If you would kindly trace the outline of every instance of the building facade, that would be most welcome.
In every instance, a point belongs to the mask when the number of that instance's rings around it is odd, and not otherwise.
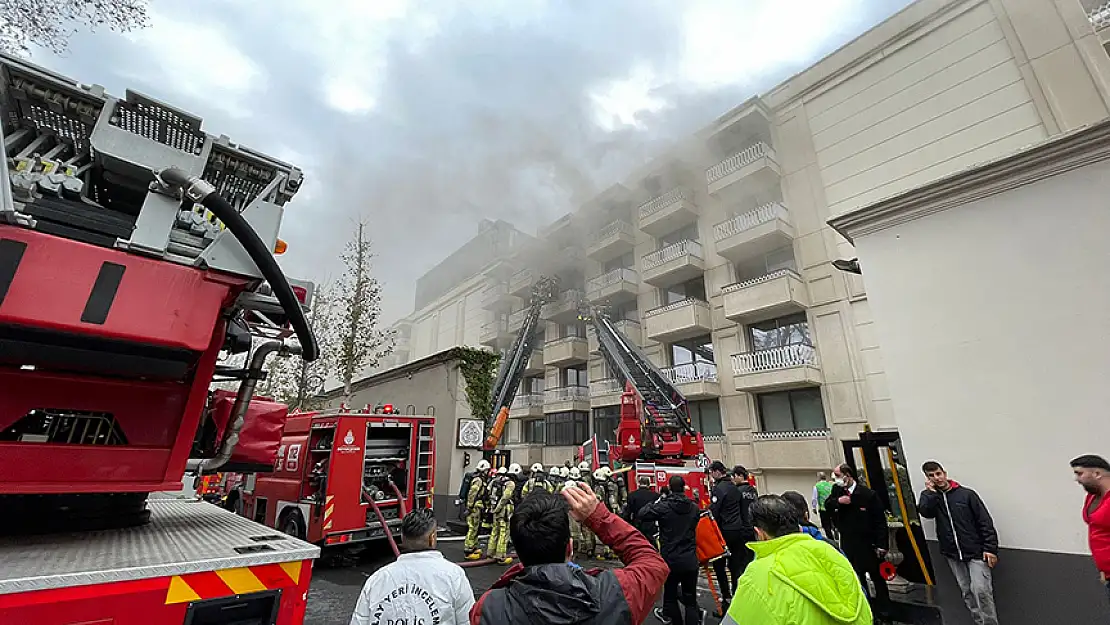
[[[708,436],[710,455],[754,469],[764,489],[809,492],[815,473],[842,460],[842,441],[857,438],[862,429],[893,430],[898,424],[863,278],[835,270],[831,261],[855,256],[852,246],[825,223],[829,218],[1109,116],[1110,61],[1102,42],[1105,7],[1075,0],[919,0],[796,76],[733,109],[680,146],[549,226],[420,308],[411,320],[410,358],[456,343],[506,350],[520,326],[529,289],[537,275],[558,275],[564,293],[544,310],[545,340],[533,359],[513,407],[505,442],[520,462],[561,463],[591,433],[607,439],[615,427],[619,389],[586,328],[577,321],[578,303],[605,304],[627,337],[638,343],[688,397],[695,426]]]

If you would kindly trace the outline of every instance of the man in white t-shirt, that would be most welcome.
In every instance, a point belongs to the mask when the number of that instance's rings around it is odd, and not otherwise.
[[[442,625],[464,625],[468,623],[468,614],[475,601],[473,590],[462,568],[446,559],[436,548],[437,525],[432,510],[418,509],[404,516],[401,527],[405,540],[404,551],[396,561],[379,569],[365,583],[349,625],[370,625],[374,623],[438,623]]]

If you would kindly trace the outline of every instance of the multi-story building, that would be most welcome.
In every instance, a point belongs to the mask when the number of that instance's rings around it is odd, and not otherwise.
[[[816,470],[828,468],[843,457],[840,441],[855,438],[868,425],[875,430],[897,428],[862,278],[835,270],[831,261],[852,256],[851,246],[825,224],[831,217],[1053,135],[1108,117],[1110,62],[1098,32],[1110,10],[1077,0],[919,0],[805,71],[728,112],[682,145],[542,230],[536,238],[492,261],[412,316],[413,357],[421,357],[453,341],[505,350],[520,325],[526,295],[536,275],[559,276],[564,292],[545,309],[545,342],[535,355],[512,410],[505,442],[522,461],[560,462],[591,433],[607,439],[615,428],[619,388],[575,314],[580,301],[608,304],[619,325],[688,396],[695,425],[710,439],[710,454],[755,470],[770,491],[809,490]]]

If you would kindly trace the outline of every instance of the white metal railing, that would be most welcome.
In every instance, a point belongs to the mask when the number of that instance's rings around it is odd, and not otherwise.
[[[594,397],[615,394],[623,391],[623,387],[617,379],[603,379],[590,382],[590,395]]]
[[[1087,17],[1092,26],[1097,30],[1110,26],[1110,2],[1105,2],[1088,12]]]
[[[736,153],[706,170],[707,183],[713,183],[739,170],[745,166],[767,155],[771,149],[765,142],[758,142]]]
[[[522,286],[531,285],[534,281],[534,272],[530,269],[524,269],[517,272],[510,277],[509,283],[510,289],[517,290]]]
[[[754,278],[728,285],[722,288],[722,293],[734,292],[743,289],[780,278],[788,276],[793,276],[801,280],[800,274],[791,269],[780,269]]]
[[[817,353],[813,346],[805,344],[794,344],[750,352],[731,355],[732,364],[735,375],[743,375],[783,369],[806,365],[819,367]]]
[[[587,290],[592,292],[618,283],[624,281],[635,283],[639,283],[639,277],[636,271],[626,268],[618,268],[605,273],[590,280],[587,285]]]
[[[521,328],[529,309],[521,309],[510,314],[507,319],[507,325],[510,330],[515,330]]]
[[[592,244],[596,245],[610,238],[624,234],[635,237],[635,232],[631,224],[622,220],[618,220],[608,224],[599,231],[592,239]]]
[[[691,306],[700,305],[708,305],[704,302],[694,298],[688,298],[686,299],[675,302],[646,311],[643,315],[645,318]]]
[[[756,440],[788,440],[810,438],[828,438],[830,435],[830,430],[826,429],[815,429],[811,430],[785,431],[768,431],[754,432],[752,437]]]
[[[522,393],[516,395],[511,406],[512,409],[521,409],[535,407],[539,407],[543,405],[544,398],[542,393]]]
[[[662,373],[674,384],[679,384],[702,381],[713,382],[717,381],[717,367],[715,363],[700,362],[677,365],[661,369]]]
[[[688,255],[700,259],[704,259],[701,243],[693,240],[685,239],[660,249],[644,256],[642,262],[644,270],[652,269],[672,260]]]
[[[687,189],[681,187],[677,187],[667,192],[655,197],[640,205],[638,209],[638,213],[641,220],[670,206],[680,201],[689,201],[692,195]]]
[[[547,403],[560,401],[581,400],[589,400],[589,388],[585,386],[568,386],[549,389],[544,390],[544,398]]]
[[[555,347],[561,345],[575,343],[586,343],[588,339],[584,336],[566,336],[559,338],[553,339],[545,343],[545,348],[550,347]]]
[[[777,219],[789,222],[789,215],[786,208],[777,202],[772,202],[733,217],[714,226],[715,241],[719,241]]]

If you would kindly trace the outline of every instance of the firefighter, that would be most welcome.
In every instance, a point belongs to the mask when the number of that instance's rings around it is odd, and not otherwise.
[[[536,463],[531,466],[531,476],[524,485],[524,489],[522,495],[525,497],[535,490],[539,488],[548,492],[552,492],[553,488],[548,478],[544,473],[542,464]]]
[[[603,466],[594,471],[593,475],[595,487],[594,492],[598,497],[611,511],[615,510],[619,515],[620,507],[619,497],[616,482],[610,478],[611,472],[609,468]],[[603,560],[613,557],[613,553],[607,545],[601,545],[600,552],[596,557]]]
[[[555,487],[554,492],[558,494],[562,492],[570,473],[568,467],[558,467],[559,475],[555,482]]]
[[[572,557],[576,557],[580,554],[585,553],[584,549],[586,546],[584,538],[582,526],[570,515],[570,528],[574,553]],[[567,471],[570,481],[581,483],[581,472],[577,467],[573,467]]]
[[[511,477],[508,468],[503,467],[498,470],[498,474],[491,482],[489,487],[488,504],[492,512],[492,527],[487,547],[487,556],[500,564],[510,564],[512,560],[507,555],[507,551],[509,528],[509,522],[513,509],[513,496],[516,489],[515,477]],[[516,476],[522,471],[519,465],[513,463],[511,475]]]
[[[593,558],[597,547],[596,535],[588,528],[584,526],[580,526],[581,542],[581,549],[578,550],[580,555],[587,558]],[[596,484],[591,475],[590,464],[586,461],[581,461],[577,468],[578,476],[576,480],[590,488],[596,495]]]
[[[489,480],[489,472],[491,465],[487,460],[483,459],[478,462],[466,494],[466,507],[467,513],[466,520],[468,529],[464,544],[464,551],[468,560],[478,560],[481,556],[478,547],[478,536],[483,520],[487,488]]]

